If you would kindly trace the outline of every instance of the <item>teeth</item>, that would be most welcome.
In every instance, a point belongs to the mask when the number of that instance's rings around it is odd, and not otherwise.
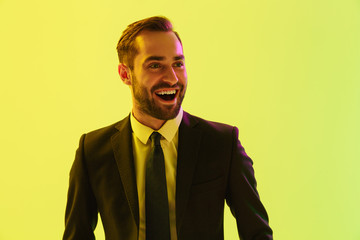
[[[169,95],[177,93],[176,92],[176,90],[169,90],[167,91],[161,91],[156,93],[156,94],[161,95]]]

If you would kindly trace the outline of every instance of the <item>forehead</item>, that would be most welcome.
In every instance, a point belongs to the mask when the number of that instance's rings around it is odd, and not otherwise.
[[[180,42],[176,36],[174,32],[170,31],[170,32],[147,31],[143,31],[136,37],[135,41],[137,46],[138,52],[137,58],[145,58],[149,56],[160,56],[167,57],[171,58],[175,56],[183,55],[183,51],[182,46]]]

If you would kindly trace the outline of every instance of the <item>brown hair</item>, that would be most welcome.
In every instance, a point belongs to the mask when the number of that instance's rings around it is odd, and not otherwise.
[[[133,65],[134,59],[138,51],[135,41],[136,36],[143,30],[154,31],[168,32],[170,31],[174,32],[181,44],[181,40],[177,32],[174,31],[172,24],[166,17],[158,16],[154,16],[156,17],[152,17],[137,21],[129,25],[123,32],[117,45],[117,50],[120,63],[124,63],[126,65],[131,69],[133,69]]]

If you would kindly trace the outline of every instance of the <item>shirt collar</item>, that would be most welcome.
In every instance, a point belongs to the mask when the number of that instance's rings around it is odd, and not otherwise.
[[[168,120],[165,123],[157,132],[158,132],[169,142],[171,142],[177,132],[183,116],[183,110],[180,106],[180,110],[178,114],[175,118]],[[130,119],[132,129],[135,135],[143,144],[147,144],[148,139],[149,141],[150,136],[155,130],[149,127],[144,125],[141,123],[131,114]]]

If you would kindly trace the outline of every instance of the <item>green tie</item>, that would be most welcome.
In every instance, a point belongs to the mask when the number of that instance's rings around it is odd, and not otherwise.
[[[162,149],[160,143],[161,134],[157,132],[153,132],[151,136],[152,144],[152,148],[150,156],[146,165],[146,184],[145,188],[146,226],[146,240],[170,240],[170,232],[169,211],[165,169],[164,157]]]

